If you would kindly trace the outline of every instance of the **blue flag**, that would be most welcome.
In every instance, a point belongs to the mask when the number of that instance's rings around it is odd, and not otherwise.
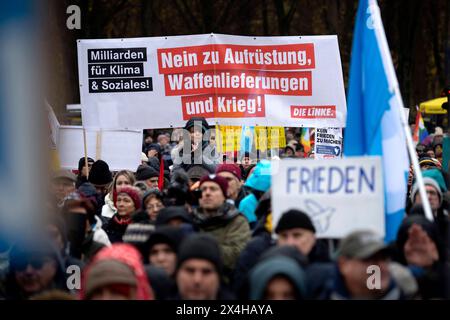
[[[351,156],[369,155],[382,157],[385,197],[385,242],[393,241],[404,216],[405,203],[407,192],[407,179],[409,164],[405,135],[402,129],[400,109],[403,112],[403,103],[383,27],[379,8],[376,0],[361,0],[358,9],[354,33],[349,79],[347,120],[344,144],[344,156]]]
[[[242,128],[240,142],[240,158],[242,158],[243,157],[245,153],[251,153],[253,147],[254,131],[254,127],[252,126],[243,126]]]

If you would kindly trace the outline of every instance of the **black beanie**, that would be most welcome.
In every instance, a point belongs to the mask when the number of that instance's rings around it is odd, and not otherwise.
[[[137,170],[135,175],[136,179],[136,180],[141,181],[147,180],[154,177],[159,177],[159,172],[157,171],[153,168],[149,166],[144,164],[145,165],[140,165]]]
[[[155,223],[156,226],[161,226],[169,224],[170,220],[175,219],[180,219],[185,223],[193,224],[192,223],[192,219],[188,212],[184,206],[170,206],[160,210],[157,216]]]
[[[78,169],[80,175],[82,170],[82,169],[85,165],[85,159],[83,156],[81,159],[80,157],[78,164]],[[93,158],[88,157],[87,159],[88,163],[92,163],[93,164],[95,162]]]
[[[205,234],[193,234],[186,238],[179,247],[177,263],[177,271],[180,267],[186,260],[193,259],[197,259],[206,260],[212,263],[215,267],[217,272],[220,276],[222,272],[222,261],[220,248],[216,240],[211,235]]]
[[[101,160],[97,160],[92,166],[92,167],[89,173],[89,182],[95,185],[105,185],[109,183],[113,180],[111,172],[110,172],[108,164],[105,161]]]
[[[203,117],[191,117],[193,118],[189,119],[185,125],[184,129],[187,130],[188,130],[192,127],[193,127],[198,123],[202,124],[201,125],[203,135],[209,128],[209,125],[205,118]]]
[[[156,229],[150,236],[148,240],[147,245],[148,250],[151,250],[152,247],[157,244],[165,244],[169,245],[174,252],[177,253],[180,244],[183,238],[183,231],[179,229],[181,228],[169,226],[163,226]]]
[[[299,210],[293,209],[285,212],[280,218],[275,230],[277,234],[283,231],[292,229],[296,228],[300,228],[312,231],[314,233],[316,232],[315,228],[309,216],[305,213]]]
[[[440,260],[444,259],[445,255],[445,250],[444,241],[442,236],[436,223],[428,220],[425,216],[416,213],[411,215],[404,219],[397,233],[396,244],[397,248],[399,251],[399,258],[401,263],[406,263],[406,259],[404,255],[404,247],[409,237],[409,230],[413,224],[416,224],[422,227],[422,228],[427,234],[435,244],[438,251]],[[420,211],[416,207],[415,210]]]

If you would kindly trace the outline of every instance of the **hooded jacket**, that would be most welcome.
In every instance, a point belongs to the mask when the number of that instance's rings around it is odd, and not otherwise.
[[[189,155],[183,155],[184,150],[191,150],[190,139],[185,139],[182,145],[177,146],[172,150],[171,155],[174,164],[173,171],[183,169],[187,172],[192,167],[199,164],[206,168],[209,172],[214,173],[217,165],[221,161],[221,156],[217,152],[215,147],[210,145],[208,139],[203,139],[202,142],[201,152],[193,152]],[[194,117],[187,121],[184,129],[188,130],[194,126],[196,122],[200,122],[203,135],[209,130],[209,125],[204,117]],[[190,163],[185,163],[186,157],[190,159]]]
[[[249,299],[254,300],[261,300],[265,298],[265,292],[270,281],[277,276],[285,276],[295,288],[296,299],[304,299],[306,296],[306,290],[307,290],[305,273],[303,270],[295,260],[286,256],[278,255],[280,256],[275,256],[265,259],[260,262],[250,271],[249,278],[249,284],[250,288],[249,293]]]
[[[214,237],[218,242],[222,252],[224,267],[226,272],[230,272],[233,268],[240,253],[244,248],[250,239],[250,229],[247,221],[231,203],[225,202],[217,211],[214,216],[205,215],[201,207],[194,211],[194,225],[202,232],[208,233]]]
[[[250,191],[248,195],[240,201],[239,209],[244,215],[247,219],[251,225],[255,225],[258,219],[255,213],[259,201],[263,194],[269,190],[271,185],[271,165],[269,161],[261,161],[256,167],[253,173],[247,180],[244,186]]]
[[[89,272],[95,264],[101,261],[115,260],[128,266],[133,271],[136,281],[136,300],[154,300],[154,294],[147,276],[147,274],[142,263],[140,254],[134,247],[128,244],[115,244],[110,247],[107,247],[101,250],[94,258],[90,264],[84,271],[82,277],[82,285],[79,298],[83,300],[88,298],[86,295],[86,286],[89,276]]]
[[[446,257],[446,252],[443,238],[436,223],[431,222],[423,216],[415,214],[408,217],[404,220],[398,231],[396,244],[396,260],[410,269],[417,280],[421,297],[425,299],[438,298],[446,298],[446,274],[450,274],[450,269],[445,261]],[[409,229],[414,224],[420,225],[435,244],[439,255],[439,260],[435,262],[431,267],[424,268],[408,264],[404,255],[404,248],[409,236]]]
[[[113,199],[111,199],[111,193],[108,193],[105,197],[105,203],[102,208],[102,212],[101,214],[102,216],[110,219],[111,218],[117,213],[117,209],[114,205]]]

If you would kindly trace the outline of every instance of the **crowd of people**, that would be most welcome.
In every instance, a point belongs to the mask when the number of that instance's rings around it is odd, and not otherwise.
[[[412,168],[408,182],[409,191],[404,220],[393,243],[385,243],[379,235],[367,230],[358,230],[341,239],[317,239],[316,229],[307,212],[292,209],[284,213],[274,228],[272,221],[270,159],[253,159],[250,154],[234,155],[231,161],[223,162],[211,141],[201,138],[210,127],[205,119],[190,119],[184,129],[190,133],[189,137],[173,142],[170,134],[150,132],[144,137],[142,163],[134,172],[124,170],[112,173],[105,161],[81,157],[77,172],[60,170],[53,173],[47,214],[43,219],[43,230],[0,247],[0,295],[3,299],[72,300],[120,300],[164,300],[307,299],[329,300],[366,299],[402,300],[407,299],[449,299],[448,228],[450,205],[450,174],[442,165],[442,134],[436,134],[428,145],[417,145],[417,151],[427,193],[435,221],[425,218]],[[306,158],[315,156],[312,152],[305,152],[294,130],[286,133],[287,146],[280,157]],[[377,266],[380,272],[378,284],[368,285],[370,266]],[[81,270],[79,284],[71,271]],[[192,161],[179,161],[175,159],[188,159]]]

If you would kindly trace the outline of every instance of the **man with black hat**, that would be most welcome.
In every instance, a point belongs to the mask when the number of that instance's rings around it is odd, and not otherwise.
[[[91,170],[89,174],[89,182],[93,184],[96,189],[98,194],[102,196],[102,200],[108,191],[108,185],[112,182],[113,178],[108,165],[105,161],[101,160],[97,160],[97,161],[93,163]],[[104,205],[104,203],[99,204],[100,207]]]
[[[179,228],[171,226],[163,226],[155,230],[150,236],[146,244],[145,251],[143,255],[144,261],[148,260],[149,263],[164,270],[168,276],[173,277],[175,273],[178,249],[184,235],[183,231]]]
[[[320,248],[315,248],[317,241],[315,234],[316,230],[311,220],[307,214],[299,210],[292,209],[284,213],[283,213],[275,229],[275,233],[277,234],[277,245],[294,245],[302,254],[311,258],[312,262],[317,262],[317,260],[325,261],[329,260],[326,253],[324,257],[324,250],[322,250],[322,257],[316,257],[317,251]],[[313,248],[316,252],[312,255]]]
[[[160,173],[153,168],[147,165],[140,165],[137,170],[135,176],[137,181],[143,181],[147,185],[149,189],[156,188],[158,188],[159,178]]]
[[[184,240],[179,249],[177,267],[175,275],[178,292],[175,298],[183,300],[228,300],[234,298],[222,288],[221,283],[222,266],[223,266],[220,249],[218,243],[213,237],[204,234],[200,235],[196,234],[190,236]]]
[[[201,198],[199,200],[199,207],[194,212],[194,224],[200,231],[211,234],[218,242],[222,252],[225,269],[227,273],[232,270],[240,253],[250,239],[250,230],[249,225],[245,217],[239,213],[233,204],[227,201],[227,195],[228,183],[226,179],[215,174],[211,174],[202,178],[200,181]]]

